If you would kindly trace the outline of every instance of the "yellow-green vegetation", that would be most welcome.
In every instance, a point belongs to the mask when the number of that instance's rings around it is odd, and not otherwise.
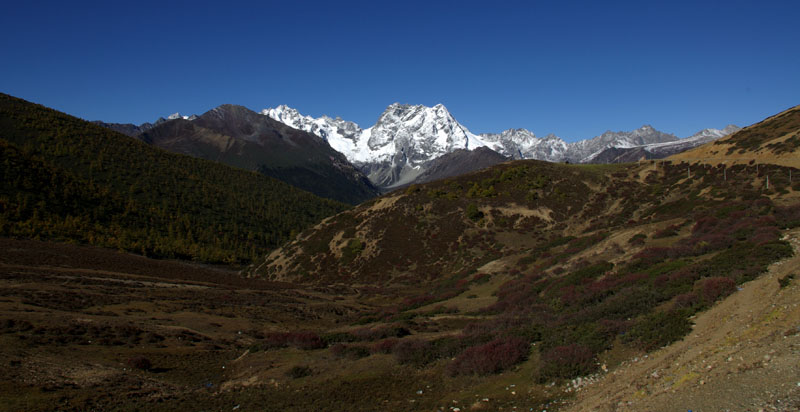
[[[91,123],[6,95],[0,96],[0,234],[7,236],[71,241],[121,249],[149,256],[200,260],[208,262],[245,263],[286,241],[291,234],[347,207],[343,204],[319,198],[271,178],[211,162],[169,153]]]

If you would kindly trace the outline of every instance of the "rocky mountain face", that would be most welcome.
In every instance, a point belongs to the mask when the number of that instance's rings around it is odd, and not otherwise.
[[[621,131],[617,132],[607,131],[603,134],[590,139],[578,141],[570,145],[565,160],[577,163],[582,163],[590,161],[595,156],[604,150],[611,147],[620,148],[629,148],[658,143],[673,142],[679,140],[676,136],[658,131],[649,125],[645,125],[640,128],[630,132],[625,132]]]
[[[502,155],[487,147],[479,147],[473,150],[458,149],[443,155],[427,163],[426,170],[417,176],[412,183],[424,183],[457,176],[465,174],[511,160],[510,158]]]
[[[480,135],[480,138],[497,152],[516,160],[521,159],[532,159],[556,162],[563,160],[568,150],[568,144],[557,136],[550,134],[542,138],[537,137],[534,133],[526,129],[509,129],[498,134],[485,133]]]
[[[659,159],[668,157],[675,154],[683,152],[709,142],[714,141],[741,130],[738,126],[733,125],[729,125],[722,129],[705,129],[687,138],[647,144],[630,147],[613,146],[605,148],[600,152],[593,155],[585,161],[589,163],[621,163],[634,162],[643,159]]]
[[[140,125],[136,125],[131,123],[107,123],[99,120],[91,122],[95,124],[115,131],[126,135],[132,137],[134,137],[152,128],[154,124],[150,123],[144,123]]]
[[[153,123],[146,122],[139,125],[137,125],[130,123],[107,123],[99,120],[93,121],[91,123],[122,133],[131,137],[134,137],[151,129],[156,126],[168,121],[177,119],[192,120],[196,119],[197,115],[185,116],[178,113],[174,113],[166,118],[161,117]]]
[[[409,183],[425,170],[427,163],[445,154],[458,149],[465,149],[469,150],[487,145],[455,120],[442,104],[431,107],[394,103],[383,112],[374,126],[363,130],[355,123],[324,116],[316,119],[309,116],[303,116],[297,110],[283,106],[263,110],[262,114],[298,129],[314,133],[326,140],[335,149],[342,153],[368,176],[373,183],[380,187],[390,188]]]
[[[363,174],[350,163],[345,156],[333,149],[326,141],[315,135],[291,127],[241,106],[231,105],[222,105],[197,117],[174,116],[172,120],[162,122],[136,136],[145,142],[173,152],[216,161],[240,168],[257,171],[279,179],[320,196],[355,204],[377,195],[378,191]]]

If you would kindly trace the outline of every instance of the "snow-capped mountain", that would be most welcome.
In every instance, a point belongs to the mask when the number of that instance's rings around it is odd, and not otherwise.
[[[184,119],[185,120],[195,120],[197,117],[197,115],[193,115],[189,116],[182,115],[178,112],[175,113],[170,115],[169,115],[166,120]],[[165,119],[161,118],[158,120],[165,121],[163,120]]]
[[[690,149],[721,138],[741,130],[739,126],[729,125],[722,129],[718,129],[710,128],[704,129],[689,137],[670,142],[649,144],[642,147],[647,151],[664,157]]]
[[[480,135],[481,140],[494,150],[503,155],[515,159],[533,159],[544,160],[554,162],[563,160],[569,147],[567,143],[560,138],[552,134],[547,135],[543,138],[536,137],[534,133],[526,129],[509,129],[497,134],[484,133]]]
[[[277,107],[261,110],[262,114],[297,129],[312,133],[324,139],[336,150],[344,154],[353,162],[356,157],[356,143],[363,131],[356,123],[326,116],[318,118],[300,114],[297,110],[285,105],[281,105]]]
[[[566,158],[566,160],[578,163],[589,162],[595,157],[605,150],[611,148],[625,149],[652,144],[671,142],[679,140],[675,135],[661,132],[649,125],[645,125],[631,132],[625,132],[621,131],[617,132],[607,131],[603,134],[590,139],[578,141],[570,145]]]
[[[609,147],[601,151],[590,156],[584,162],[595,163],[616,163],[633,162],[643,159],[657,159],[664,158],[721,138],[742,129],[734,125],[730,125],[722,129],[705,129],[689,137],[672,141],[662,142],[630,147]]]
[[[442,104],[431,107],[394,103],[383,112],[374,126],[363,130],[356,124],[338,118],[334,119],[327,116],[316,118],[301,115],[297,110],[284,106],[261,110],[263,114],[295,128],[313,133],[327,140],[331,147],[344,154],[352,163],[361,168],[376,185],[383,187],[392,187],[410,182],[418,175],[424,171],[425,164],[445,154],[458,149],[471,149],[488,145],[458,122]]]

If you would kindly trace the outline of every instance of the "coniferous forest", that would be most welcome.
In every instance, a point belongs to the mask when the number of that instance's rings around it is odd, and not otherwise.
[[[61,240],[115,248],[152,257],[189,259],[213,263],[242,264],[287,240],[290,236],[328,216],[344,210],[347,206],[338,202],[320,198],[274,179],[213,162],[170,153],[85,121],[5,94],[0,94],[0,235],[24,238]]]

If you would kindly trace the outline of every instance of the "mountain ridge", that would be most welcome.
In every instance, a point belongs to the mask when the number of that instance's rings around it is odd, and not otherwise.
[[[198,116],[188,117],[180,116],[158,124],[136,136],[140,140],[170,151],[221,162],[232,166],[255,171],[279,179],[320,196],[354,204],[376,196],[379,192],[358,169],[354,168],[344,156],[330,147],[326,141],[313,134],[298,130],[271,118],[252,111],[243,106],[223,104]]]

